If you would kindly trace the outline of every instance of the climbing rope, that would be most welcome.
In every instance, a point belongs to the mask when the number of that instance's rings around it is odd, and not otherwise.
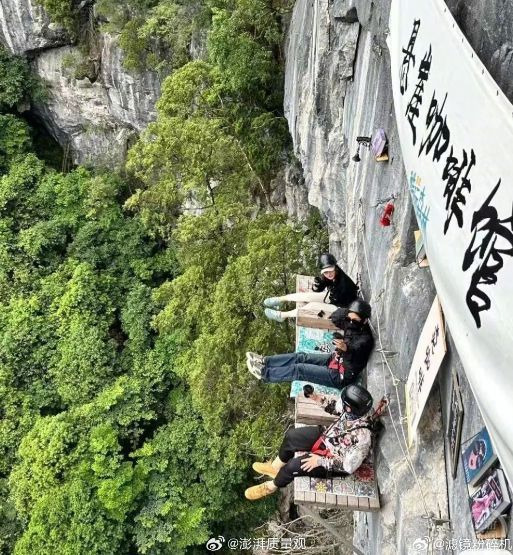
[[[405,433],[403,424],[404,420],[401,407],[401,402],[398,389],[398,385],[402,381],[396,377],[388,361],[383,344],[381,330],[379,312],[376,316],[377,330],[370,324],[372,329],[375,334],[377,333],[379,348],[376,350],[381,354],[381,358],[384,392],[387,397],[388,393],[386,382],[385,367],[386,366],[391,376],[397,400],[397,404],[400,420],[398,424],[401,430],[404,443],[404,447],[400,437],[394,416],[388,403],[388,410],[391,421],[399,446],[411,472],[420,493],[426,517],[431,520],[432,516],[428,509],[424,493],[411,459],[407,449],[408,444]],[[362,239],[365,263],[368,276],[371,293],[371,299],[374,289],[370,268],[366,241],[365,228],[365,224],[362,217],[363,207],[361,198],[358,205],[357,220],[357,231],[362,230]]]

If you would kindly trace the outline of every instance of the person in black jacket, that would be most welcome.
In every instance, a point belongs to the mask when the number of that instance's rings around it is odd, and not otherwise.
[[[354,382],[361,372],[366,366],[369,358],[374,348],[374,338],[368,321],[371,315],[371,308],[369,304],[362,299],[357,299],[352,302],[348,308],[338,308],[330,317],[335,326],[344,331],[343,337],[334,339],[335,350],[335,354],[334,358],[338,358],[340,364],[343,368],[344,381],[348,383]],[[355,319],[355,314],[360,317]]]
[[[333,305],[333,311],[337,307],[346,307],[358,297],[358,287],[346,273],[339,267],[335,258],[332,254],[326,253],[321,255],[319,260],[320,276],[316,277],[311,292],[296,293],[264,299],[265,314],[269,319],[282,322],[287,318],[295,318],[297,314],[297,309],[289,311],[281,311],[275,309],[284,302],[308,302],[307,308],[312,308],[316,302],[315,308],[329,312],[328,305]]]
[[[307,353],[301,352],[282,354],[265,357],[249,352],[247,354],[247,365],[249,370],[256,378],[268,383],[287,382],[299,380],[341,389],[355,382],[365,367],[374,347],[374,339],[368,321],[371,315],[371,306],[362,299],[355,299],[348,308],[337,309],[331,316],[332,321],[342,332],[334,336],[335,351],[331,353]]]

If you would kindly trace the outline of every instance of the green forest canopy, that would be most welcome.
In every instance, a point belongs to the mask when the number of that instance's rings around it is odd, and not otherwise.
[[[277,352],[291,348],[292,330],[263,319],[261,303],[266,296],[292,290],[295,273],[312,270],[317,252],[327,245],[324,230],[317,218],[291,225],[272,205],[272,182],[290,156],[286,124],[281,111],[282,70],[279,49],[281,38],[279,9],[260,0],[214,1],[199,6],[209,14],[208,58],[200,62],[181,59],[164,83],[157,118],[128,155],[127,171],[122,175],[79,168],[65,174],[53,170],[34,154],[31,129],[16,114],[15,105],[29,93],[27,63],[0,50],[0,424],[0,553],[31,554],[191,553],[214,534],[241,536],[270,517],[273,499],[251,506],[242,495],[251,480],[250,464],[254,456],[271,456],[286,425],[287,387],[259,385],[246,371],[244,351]],[[135,2],[156,16],[172,8],[181,14],[186,2]],[[56,10],[67,3],[51,0]],[[49,0],[41,0],[53,15]]]

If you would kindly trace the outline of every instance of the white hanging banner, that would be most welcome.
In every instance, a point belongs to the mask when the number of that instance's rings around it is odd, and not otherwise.
[[[447,323],[500,460],[509,480],[513,484],[513,107],[497,86],[471,48],[442,0],[415,2],[411,0],[392,0],[389,43],[394,101],[399,135],[408,184],[434,280]]]

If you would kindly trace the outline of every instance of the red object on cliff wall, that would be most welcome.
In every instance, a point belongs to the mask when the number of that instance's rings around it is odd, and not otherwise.
[[[391,222],[391,219],[394,212],[395,207],[394,207],[393,203],[389,202],[385,207],[382,215],[380,219],[380,224],[384,227],[390,226]]]

